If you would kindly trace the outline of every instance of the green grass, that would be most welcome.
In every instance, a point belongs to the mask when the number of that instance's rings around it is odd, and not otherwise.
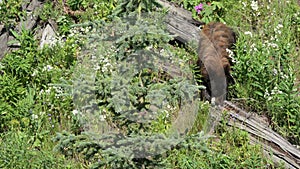
[[[129,67],[121,61],[131,57],[134,51],[150,48],[164,56],[168,54],[173,64],[178,64],[183,73],[190,73],[194,66],[191,62],[195,61],[197,57],[195,50],[168,45],[169,35],[164,31],[161,17],[163,13],[139,20],[136,25],[123,22],[111,14],[123,14],[132,12],[124,8],[124,3],[111,0],[106,2],[85,0],[77,1],[66,1],[71,10],[82,12],[75,16],[70,16],[62,10],[61,1],[54,8],[53,1],[48,0],[39,14],[43,22],[52,19],[57,21],[59,33],[65,38],[58,38],[55,45],[39,49],[38,44],[32,32],[23,29],[19,32],[10,30],[12,34],[21,45],[20,49],[7,53],[0,63],[0,168],[96,168],[100,166],[108,168],[140,168],[145,166],[156,168],[275,168],[275,163],[263,156],[260,145],[250,145],[247,133],[233,128],[226,127],[226,117],[217,129],[215,137],[208,138],[200,131],[205,128],[209,107],[208,103],[200,102],[197,116],[191,131],[179,144],[164,153],[145,159],[124,158],[114,154],[113,149],[106,150],[101,149],[102,143],[97,142],[89,135],[85,134],[81,113],[80,101],[85,95],[74,100],[72,87],[75,82],[89,79],[80,75],[96,74],[95,88],[87,88],[86,91],[94,91],[101,117],[107,120],[109,124],[120,128],[123,133],[144,138],[154,133],[167,133],[173,119],[177,116],[182,96],[191,100],[193,97],[195,86],[186,84],[188,79],[172,79],[165,72],[144,69],[132,76],[118,77],[117,70]],[[224,21],[238,32],[238,40],[235,50],[235,63],[232,73],[236,81],[235,85],[230,87],[230,97],[241,104],[245,109],[266,115],[272,120],[271,127],[284,136],[293,144],[300,144],[300,124],[299,119],[300,101],[296,84],[300,76],[298,68],[300,56],[298,52],[300,35],[300,10],[295,1],[284,2],[274,1],[261,1],[257,9],[249,4],[253,1],[239,1],[221,0],[213,3],[210,10],[203,13],[205,21]],[[147,101],[160,108],[158,118],[151,123],[144,125],[124,119],[119,110],[128,110],[136,108],[141,112],[149,107]],[[9,1],[1,4],[0,21],[7,26],[16,24],[25,15],[20,11],[21,1]],[[134,2],[130,8],[138,13],[151,10],[156,6],[147,0]],[[202,1],[172,0],[193,12],[193,16],[197,17],[194,7]],[[85,62],[87,57],[93,54],[100,56],[96,62]],[[124,93],[112,90],[125,84],[128,90]],[[117,42],[104,40],[109,35],[115,35],[119,38]],[[130,101],[129,106],[120,101],[124,96],[128,96]],[[85,43],[94,45],[86,49]]]

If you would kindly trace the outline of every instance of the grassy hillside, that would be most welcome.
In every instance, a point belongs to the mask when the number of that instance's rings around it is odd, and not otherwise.
[[[209,137],[202,131],[207,126],[206,121],[210,108],[209,104],[198,99],[198,92],[204,87],[193,80],[196,72],[193,62],[197,56],[195,49],[187,49],[168,43],[172,38],[165,29],[163,17],[166,11],[151,0],[138,1],[134,0],[79,0],[54,1],[44,0],[43,9],[36,14],[40,19],[41,27],[52,20],[56,22],[58,35],[53,44],[41,49],[32,31],[24,29],[16,32],[16,24],[25,17],[24,11],[20,10],[25,2],[8,0],[0,2],[0,22],[16,39],[20,45],[20,49],[8,52],[0,62],[0,168],[223,168],[284,168],[279,164],[275,164],[264,156],[260,145],[250,145],[247,133],[226,126],[226,119],[222,120],[213,137]],[[234,63],[233,74],[236,83],[229,88],[229,98],[245,109],[267,117],[272,128],[296,145],[300,145],[300,108],[299,85],[300,9],[296,1],[287,1],[283,2],[266,0],[258,2],[249,0],[245,1],[224,0],[208,2],[204,1],[171,0],[193,12],[194,18],[205,22],[216,21],[224,22],[238,32],[238,41],[233,52]],[[201,12],[194,9],[200,2],[204,4]],[[188,133],[184,133],[187,128],[192,128]]]

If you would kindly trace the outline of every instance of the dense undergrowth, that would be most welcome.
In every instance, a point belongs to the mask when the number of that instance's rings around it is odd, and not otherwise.
[[[187,50],[179,46],[173,46],[168,43],[172,37],[165,31],[164,20],[165,10],[151,0],[135,1],[95,0],[66,0],[70,12],[63,10],[62,1],[53,1],[47,0],[38,15],[45,24],[50,19],[57,21],[59,35],[54,45],[40,49],[34,35],[29,30],[14,31],[14,26],[25,15],[20,10],[23,1],[3,1],[0,5],[0,23],[5,25],[17,39],[21,48],[6,54],[0,63],[0,168],[188,168],[279,168],[264,156],[259,145],[250,145],[247,133],[226,126],[225,118],[217,129],[215,137],[207,137],[203,132],[210,105],[197,99],[197,91],[202,88],[193,81],[194,65],[190,63],[198,56],[193,48]],[[195,18],[206,22],[213,21],[225,22],[239,34],[233,57],[235,61],[233,73],[236,83],[230,87],[229,98],[238,103],[246,109],[267,116],[271,121],[271,127],[287,138],[293,144],[300,144],[300,111],[300,102],[297,83],[300,76],[298,69],[299,65],[300,14],[299,7],[294,1],[281,2],[277,1],[238,1],[222,0],[209,3],[199,1],[171,0],[192,12]],[[176,137],[165,137],[173,128],[174,119],[180,116],[181,111],[187,103],[189,107],[187,112],[197,112],[188,118],[182,118],[184,122],[193,119],[192,130],[177,143]],[[118,135],[109,135],[101,138],[95,137],[95,133],[102,136],[105,131],[118,128]],[[199,13],[193,8],[201,3],[205,4]],[[175,73],[168,72],[170,65],[175,67]],[[185,130],[186,126],[177,125],[179,130]],[[142,158],[138,158],[139,153],[146,153]],[[165,151],[153,154],[157,149]],[[107,138],[111,142],[101,142]],[[141,147],[151,148],[141,151]],[[144,114],[146,110],[150,115]]]

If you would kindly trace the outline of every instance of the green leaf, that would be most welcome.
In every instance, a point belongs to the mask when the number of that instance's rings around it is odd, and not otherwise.
[[[20,35],[15,31],[14,30],[10,30],[14,37],[18,39],[19,39]]]
[[[9,45],[18,44],[20,42],[17,40],[12,40],[6,43]]]
[[[258,95],[263,97],[265,95],[263,93],[258,91],[254,91],[254,93]]]

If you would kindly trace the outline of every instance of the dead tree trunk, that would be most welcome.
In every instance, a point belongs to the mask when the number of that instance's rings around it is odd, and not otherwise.
[[[229,126],[237,127],[249,133],[250,137],[250,142],[253,144],[261,144],[266,155],[272,154],[271,158],[276,162],[284,162],[287,168],[300,169],[300,150],[292,145],[281,136],[275,132],[262,122],[263,120],[257,116],[246,112],[241,109],[229,101],[225,101],[225,109],[229,111],[230,115],[230,118],[228,122]]]
[[[175,35],[175,39],[180,42],[184,44],[196,42],[197,44],[199,37],[200,39],[199,30],[199,26],[205,24],[202,22],[200,22],[192,18],[192,13],[179,7],[172,3],[168,2],[164,0],[157,0],[157,2],[161,4],[164,7],[168,9],[168,13],[166,17],[166,22],[168,31],[173,35]]]

